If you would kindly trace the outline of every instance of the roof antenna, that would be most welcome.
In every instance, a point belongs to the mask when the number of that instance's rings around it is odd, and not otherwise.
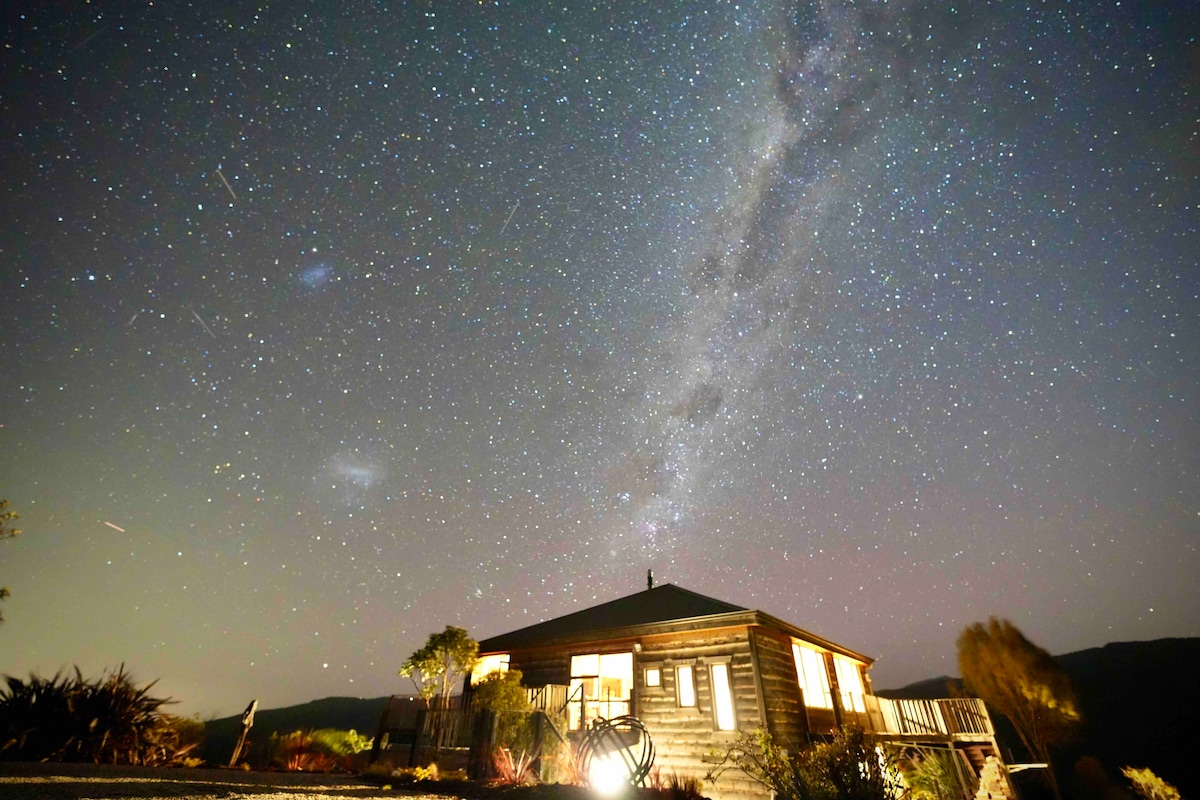
[[[654,588],[654,581],[652,571],[651,569],[647,569],[647,589],[650,590]]]

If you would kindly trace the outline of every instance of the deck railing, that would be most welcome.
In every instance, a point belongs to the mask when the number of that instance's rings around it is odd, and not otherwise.
[[[631,714],[631,704],[629,699],[609,696],[599,697],[588,697],[585,691],[585,685],[577,685],[573,691],[567,685],[548,685],[541,687],[527,690],[527,698],[532,710],[557,715],[566,713],[568,730],[584,730],[596,718],[613,719]]]
[[[983,702],[976,698],[954,698],[923,700],[911,699],[891,699],[880,697],[866,696],[867,710],[873,730],[878,733],[917,736],[943,736],[955,738],[968,738],[980,736],[994,736],[994,729]]]
[[[565,685],[558,685],[550,684],[545,686],[526,690],[529,703],[533,710],[556,714],[560,714],[567,707],[569,687]]]

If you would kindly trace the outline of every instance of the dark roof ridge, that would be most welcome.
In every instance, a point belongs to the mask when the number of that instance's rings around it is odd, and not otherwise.
[[[680,627],[735,625],[763,626],[859,660],[869,665],[875,660],[760,610],[747,608],[706,596],[670,583],[667,583],[479,641],[481,653],[491,653],[534,648],[553,647],[596,639],[627,638],[632,635],[659,635]]]
[[[701,594],[672,583],[665,583],[647,590],[645,592],[653,591],[658,588],[670,588],[674,590],[688,595],[694,598],[712,603],[728,606],[728,611],[750,611],[750,608],[743,607]]]
[[[503,634],[482,640],[480,646],[482,652],[519,646],[524,643],[593,631],[613,629],[737,612],[745,612],[749,609],[719,600],[667,583],[629,595]]]

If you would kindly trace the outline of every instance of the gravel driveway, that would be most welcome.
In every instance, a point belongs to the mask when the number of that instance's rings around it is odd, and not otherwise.
[[[357,798],[369,800],[394,800],[398,797],[447,800],[444,796],[439,796],[384,790],[353,777],[288,773],[262,773],[215,769],[161,769],[85,764],[15,763],[0,762],[0,800],[104,800],[120,798],[141,798],[145,800],[184,798],[191,800],[235,800],[239,798],[258,800],[312,800],[316,798]]]

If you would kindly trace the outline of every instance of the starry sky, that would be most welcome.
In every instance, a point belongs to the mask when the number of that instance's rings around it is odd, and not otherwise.
[[[997,613],[1055,653],[1117,641],[1200,635],[1200,18],[1190,2],[923,3],[919,2],[264,2],[5,4],[0,55],[0,259],[6,318],[0,355],[0,492],[21,514],[22,537],[0,544],[0,581],[12,591],[0,630],[0,672],[17,675],[78,666],[91,676],[121,663],[193,714],[235,714],[253,697],[269,708],[332,695],[373,696],[411,690],[395,671],[428,634],[456,623],[480,639],[644,589],[646,576],[777,616],[874,657],[877,689],[956,671],[953,641],[964,626]]]

